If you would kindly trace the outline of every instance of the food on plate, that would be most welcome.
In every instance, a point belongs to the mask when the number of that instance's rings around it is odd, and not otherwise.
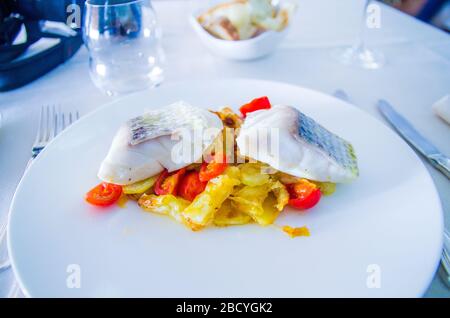
[[[281,31],[287,27],[294,12],[296,7],[292,2],[283,1],[278,5],[273,5],[271,0],[235,0],[228,2],[219,4],[206,11],[197,18],[199,23],[207,31],[214,36],[221,39],[233,41],[250,39],[268,30],[277,31]]]
[[[321,191],[319,187],[315,184],[311,182],[306,179],[301,179],[299,182],[291,184],[287,184],[286,187],[289,193],[290,198],[289,201],[289,205],[295,208],[305,210],[310,208],[316,205],[319,201],[321,197]]]
[[[123,193],[126,194],[130,195],[135,194],[142,194],[147,191],[151,189],[153,187],[157,180],[157,176],[153,176],[138,182],[123,186]]]
[[[268,109],[272,108],[269,100],[266,96],[262,96],[264,97],[257,98],[246,104],[240,107],[240,111],[244,118],[247,116],[247,113],[251,113],[257,110]]]
[[[102,182],[89,191],[86,195],[86,201],[94,205],[101,206],[108,206],[113,204],[118,201],[122,194],[122,186],[109,183]]]
[[[306,227],[299,227],[283,226],[282,229],[283,231],[293,238],[301,236],[310,236],[310,232],[308,228]]]
[[[113,204],[124,197],[134,200],[145,211],[168,216],[183,224],[192,230],[197,231],[211,225],[220,227],[253,223],[263,226],[272,225],[286,206],[299,211],[309,210],[318,204],[323,196],[332,195],[336,189],[336,183],[350,182],[358,176],[357,162],[354,150],[350,143],[330,132],[294,107],[281,105],[272,105],[267,97],[263,96],[252,100],[240,107],[240,116],[227,107],[219,111],[209,111],[181,102],[145,114],[130,120],[121,128],[114,138],[110,149],[100,168],[98,176],[103,182],[88,193],[85,200],[94,205],[105,206]],[[310,236],[307,227],[296,228],[285,226],[281,229],[291,237]],[[189,152],[188,157],[180,149]],[[208,134],[198,132],[208,130]]]
[[[197,162],[202,156],[205,150],[213,143],[223,126],[222,121],[214,114],[202,108],[194,107],[182,101],[157,110],[153,110],[141,116],[131,119],[120,128],[113,140],[111,147],[98,172],[98,177],[105,182],[121,185],[128,185],[145,179],[155,175],[167,169],[170,173],[186,166],[185,160],[172,151],[174,147],[179,141],[171,137],[180,132],[186,131],[193,132],[198,129],[216,128],[217,134],[206,140],[200,135],[192,133],[192,142],[202,146],[196,147],[189,163]]]
[[[353,181],[358,175],[357,161],[352,145],[343,139],[327,130],[312,119],[291,106],[278,105],[264,111],[254,111],[247,115],[236,141],[241,155],[263,162],[280,171],[290,175],[315,181],[339,183]],[[254,145],[261,144],[260,139],[268,138],[267,147],[255,147]],[[272,149],[274,144],[280,149]],[[290,151],[281,151],[287,149]]]

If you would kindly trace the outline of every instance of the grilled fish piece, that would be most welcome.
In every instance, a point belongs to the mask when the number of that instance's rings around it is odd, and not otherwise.
[[[165,168],[170,172],[182,168],[200,160],[203,154],[213,143],[216,138],[220,135],[223,125],[219,117],[205,109],[192,106],[184,102],[178,102],[160,109],[151,111],[141,116],[131,119],[120,128],[113,140],[111,147],[98,172],[98,176],[101,180],[111,183],[122,185],[132,184],[158,174]],[[204,131],[210,128],[215,128],[208,131],[207,138],[204,138]],[[191,138],[187,141],[183,141],[183,138]],[[190,146],[188,150],[185,146]]]
[[[357,161],[353,147],[350,143],[329,131],[295,108],[290,106],[279,105],[267,110],[257,111],[249,114],[240,130],[237,142],[241,155],[266,163],[278,170],[297,177],[318,181],[339,183],[352,181],[359,175]]]

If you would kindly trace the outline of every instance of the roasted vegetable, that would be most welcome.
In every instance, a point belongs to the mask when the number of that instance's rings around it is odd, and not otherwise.
[[[208,162],[204,162],[201,167],[200,169],[199,176],[199,180],[202,182],[207,182],[212,179],[215,178],[223,173],[227,167],[228,166],[227,161],[226,155],[224,153],[220,152],[221,153],[216,153],[212,159]]]
[[[155,187],[154,192],[158,195],[164,195],[168,194],[177,195],[178,185],[180,180],[184,175],[187,169],[183,168],[176,171],[169,173],[166,169],[160,174],[155,183]]]
[[[331,195],[335,192],[336,188],[336,184],[335,183],[327,182],[313,182],[316,183],[320,190],[323,195],[327,196]]]
[[[222,121],[225,127],[233,128],[235,129],[240,127],[243,121],[231,108],[227,107],[226,107],[224,108],[223,108],[219,111],[213,113],[217,114]]]
[[[207,183],[200,181],[199,176],[199,172],[192,170],[187,173],[181,180],[178,186],[178,196],[179,196],[189,201],[193,201],[196,196],[204,191]]]
[[[196,197],[192,203],[183,211],[182,215],[187,225],[193,230],[200,230],[211,222],[216,212],[221,206],[226,199],[230,196],[233,191],[234,187],[240,184],[239,178],[239,169],[235,167],[228,167],[225,171],[225,173],[209,181],[204,191]]]
[[[275,195],[276,199],[276,209],[281,212],[288,203],[289,201],[289,194],[286,188],[282,183],[278,181],[275,181],[271,183],[271,190],[274,195]]]
[[[311,182],[306,179],[302,179],[298,182],[293,184],[288,184],[287,187],[290,197],[289,201],[289,205],[299,210],[306,210],[311,208],[315,206],[320,200],[321,196],[321,192],[319,188],[315,183]]]
[[[263,226],[272,224],[288,202],[289,198],[289,194],[283,184],[277,181],[271,181],[263,185],[251,187],[252,186],[245,186],[234,192],[230,198],[234,203],[238,210],[251,216],[254,221]]]
[[[266,185],[257,186],[253,187],[247,186],[242,187],[234,193],[230,198],[238,210],[250,216],[254,220],[258,223],[262,225],[266,225],[270,224],[265,221],[260,217],[264,215],[263,203],[268,195],[270,190],[270,186],[266,184]]]
[[[244,118],[248,115],[246,114],[252,112],[259,110],[265,109],[269,109],[271,108],[271,104],[269,100],[266,96],[262,96],[264,97],[257,98],[252,100],[251,102],[240,107],[240,110]]]
[[[238,166],[240,170],[241,174],[241,182],[246,185],[251,186],[257,186],[265,184],[270,181],[270,175],[263,171],[264,165],[257,163],[246,163]]]
[[[190,202],[181,198],[178,198],[170,194],[157,196],[153,194],[148,195],[144,193],[140,198],[138,202],[139,206],[146,211],[159,214],[166,215],[171,217],[177,221],[183,223],[182,212],[188,205],[189,207]]]
[[[142,194],[152,188],[156,181],[158,177],[158,175],[146,179],[129,185],[126,185],[122,187],[124,195],[125,194]]]
[[[143,194],[127,194],[126,197],[131,200],[136,201],[138,201]]]
[[[219,226],[224,226],[241,225],[246,224],[252,222],[252,218],[248,215],[240,211],[236,207],[235,208],[231,200],[226,199],[220,208],[216,213],[213,221],[214,225]]]
[[[100,206],[108,206],[118,201],[122,194],[122,186],[104,182],[102,182],[87,193],[86,194],[85,198],[87,202],[93,205]]]
[[[300,227],[294,227],[296,228],[289,226],[284,226],[283,225],[282,230],[292,238],[298,237],[301,236],[310,236],[310,232],[308,228],[306,226]]]

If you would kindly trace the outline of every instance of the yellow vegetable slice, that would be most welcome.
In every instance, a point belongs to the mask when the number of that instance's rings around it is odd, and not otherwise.
[[[185,222],[192,230],[196,231],[202,229],[212,221],[216,212],[221,206],[226,199],[230,196],[233,191],[234,187],[240,183],[239,178],[238,180],[239,170],[235,167],[228,167],[223,174],[209,181],[204,191],[195,198],[194,200],[182,213]]]
[[[254,186],[256,187],[245,186],[236,191],[230,198],[238,210],[250,216],[254,220],[258,223],[262,225],[267,225],[265,221],[259,218],[260,216],[264,215],[263,202],[267,197],[269,193],[270,189],[270,185],[263,185],[261,186]]]
[[[276,219],[282,210],[277,209],[277,199],[273,193],[270,193],[263,203],[263,210],[264,212],[260,215],[257,216],[255,220],[259,223],[258,224],[266,226],[267,225],[273,224]]]
[[[184,220],[182,216],[182,212],[185,208],[189,206],[190,202],[181,198],[176,197],[172,195],[163,195],[159,196],[152,194],[148,195],[144,193],[140,198],[138,202],[139,206],[146,211],[158,214],[166,215],[171,217],[180,223],[184,223]]]
[[[273,181],[264,185],[251,187],[247,186],[242,187],[233,193],[233,196],[230,197],[234,204],[240,211],[249,215],[254,221],[263,226],[265,226],[273,223],[288,202],[289,198],[289,194],[284,185],[277,181]]]
[[[125,194],[141,194],[145,192],[151,188],[155,183],[158,177],[158,175],[146,179],[129,185],[127,185],[122,187],[124,195]]]
[[[319,188],[322,194],[326,196],[332,195],[335,191],[336,189],[336,185],[335,183],[327,182],[315,182],[314,180],[314,182]]]
[[[283,184],[291,184],[299,182],[302,178],[293,176],[282,172],[278,172],[276,175],[276,178],[280,180]]]
[[[289,199],[289,193],[286,188],[281,182],[277,181],[276,181],[271,184],[271,190],[275,196],[277,200],[276,199],[276,204],[275,206],[277,210],[281,212],[288,203]]]
[[[310,236],[310,232],[308,228],[306,226],[300,227],[283,226],[282,229],[282,230],[292,238],[293,238],[301,236],[305,236],[309,237]]]
[[[213,221],[214,225],[222,227],[225,226],[249,224],[252,220],[250,216],[240,211],[234,207],[231,201],[227,199],[222,205],[215,215]]]
[[[262,173],[262,167],[260,164],[256,163],[244,163],[246,164],[239,165],[239,167],[241,174],[241,180],[243,184],[250,186],[259,186],[267,183],[271,180],[269,174]]]

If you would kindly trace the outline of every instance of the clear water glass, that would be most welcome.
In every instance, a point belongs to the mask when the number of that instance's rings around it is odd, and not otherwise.
[[[367,13],[371,0],[364,0],[364,12],[362,18],[362,23],[359,37],[355,44],[349,47],[341,48],[332,51],[332,55],[340,62],[344,64],[349,65],[355,66],[367,69],[379,69],[386,64],[385,57],[383,53],[377,50],[367,47],[365,41],[367,25]]]
[[[96,86],[109,95],[124,94],[157,86],[163,81],[164,73],[163,69],[164,59],[164,53],[161,46],[161,33],[155,13],[149,0],[87,0],[85,8],[83,26],[83,36],[84,42],[89,52],[89,64],[91,77]]]

